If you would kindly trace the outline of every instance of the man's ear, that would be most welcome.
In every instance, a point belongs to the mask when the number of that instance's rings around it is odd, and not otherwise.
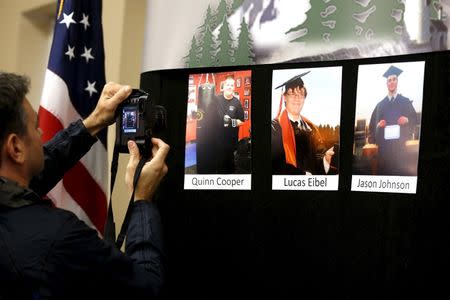
[[[25,160],[25,144],[23,138],[22,138],[18,135],[14,133],[9,135],[8,136],[4,144],[5,152],[6,156],[8,157],[14,162],[18,164],[23,164]]]

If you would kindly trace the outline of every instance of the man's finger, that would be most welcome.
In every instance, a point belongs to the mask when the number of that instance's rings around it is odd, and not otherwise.
[[[119,91],[122,87],[122,85],[114,82],[109,82],[104,86],[103,90],[103,94],[104,94],[107,96],[112,96]]]
[[[170,147],[160,139],[154,138],[152,138],[152,143],[157,149],[156,153],[153,155],[153,159],[158,160],[162,161],[163,163],[166,157],[170,149]]]
[[[136,143],[135,142],[130,140],[127,144],[129,150],[130,156],[130,161],[137,162],[139,161],[140,153],[139,154],[139,149]]]
[[[109,100],[110,104],[114,106],[117,106],[122,102],[130,95],[132,90],[130,86],[126,85],[119,89]]]

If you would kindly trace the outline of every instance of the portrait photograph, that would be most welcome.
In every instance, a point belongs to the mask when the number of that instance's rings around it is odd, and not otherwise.
[[[342,72],[342,66],[334,67],[299,69],[292,69],[274,70],[272,78],[271,140],[271,155],[273,179],[272,184],[274,189],[313,189],[336,190],[338,186],[339,162],[341,94]],[[300,178],[304,175],[318,176],[312,180]],[[331,178],[319,177],[323,176]]]
[[[354,176],[386,176],[386,181],[373,180],[369,177],[354,177],[352,181],[352,188],[363,188],[376,189],[376,191],[402,192],[403,188],[405,192],[411,191],[416,182],[418,164],[423,96],[424,69],[425,61],[413,61],[411,62],[391,63],[360,65],[358,69],[358,76],[354,135],[352,172]],[[412,181],[407,181],[409,176]]]
[[[250,88],[244,88],[242,84],[237,85],[238,79],[243,78],[251,78],[251,70],[214,73],[191,74],[193,84],[189,85],[188,90],[186,129],[185,160],[185,189],[249,189],[251,181],[251,149],[250,145],[251,119],[248,112],[251,101]],[[224,182],[217,182],[220,178]]]
[[[355,119],[354,152],[353,170],[354,174],[373,175],[396,175],[413,176],[417,175],[417,165],[420,135],[424,72],[424,61],[414,62],[392,63],[359,66]],[[376,162],[370,163],[373,158]],[[391,78],[396,81],[391,83]]]

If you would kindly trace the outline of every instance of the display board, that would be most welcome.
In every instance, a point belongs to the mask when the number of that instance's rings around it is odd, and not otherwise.
[[[450,266],[449,204],[450,152],[450,52],[439,52],[354,60],[231,67],[164,70],[142,73],[141,88],[148,91],[156,103],[164,105],[168,112],[168,127],[165,138],[171,147],[168,159],[169,171],[157,195],[164,225],[168,267],[164,294],[168,297],[206,298],[239,297],[374,299],[421,297],[429,298],[446,291],[448,277],[443,276]],[[196,89],[191,86],[198,74],[225,74],[251,71],[251,110],[251,141],[251,187],[247,190],[220,190],[212,188],[197,190],[185,189],[186,161],[186,143],[194,139],[194,132],[189,133],[189,119],[196,110],[189,100]],[[274,97],[279,106],[282,91],[274,88],[293,76],[310,71],[302,77],[307,93],[304,110],[314,101],[325,101],[326,93],[314,99],[314,93],[329,91],[340,104],[328,111],[326,101],[312,108],[306,117],[321,125],[315,115],[335,113],[327,118],[334,127],[339,126],[339,139],[334,139],[330,145],[339,145],[338,178],[337,188],[332,190],[281,190],[273,188],[272,126],[278,107],[272,105]],[[382,75],[393,65],[404,72],[398,75],[398,94],[412,101],[416,120],[408,145],[412,145],[412,158],[403,158],[413,172],[394,176],[415,176],[416,187],[410,191],[355,191],[352,183],[355,175],[391,176],[384,174],[372,174],[373,169],[361,168],[362,147],[369,143],[370,118],[373,110],[388,92],[388,79]],[[388,139],[396,139],[401,134],[396,128],[387,134]],[[314,79],[313,74],[325,70],[329,73]]]
[[[448,50],[450,46],[448,31],[450,24],[450,0],[351,0],[345,1],[329,0],[211,0],[179,1],[175,0],[147,0],[147,16],[143,64],[143,71],[149,71],[165,69],[228,66],[309,61],[338,60],[387,56]],[[168,23],[167,16],[172,20]]]

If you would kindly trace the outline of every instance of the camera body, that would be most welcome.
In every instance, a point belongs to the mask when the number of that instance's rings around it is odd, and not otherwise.
[[[140,148],[141,155],[150,157],[152,145],[151,140],[152,137],[160,137],[166,128],[166,111],[164,107],[156,105],[151,99],[149,94],[144,91],[134,88],[128,98],[119,105],[116,111],[116,146],[121,153],[128,153],[127,141],[134,140]]]

